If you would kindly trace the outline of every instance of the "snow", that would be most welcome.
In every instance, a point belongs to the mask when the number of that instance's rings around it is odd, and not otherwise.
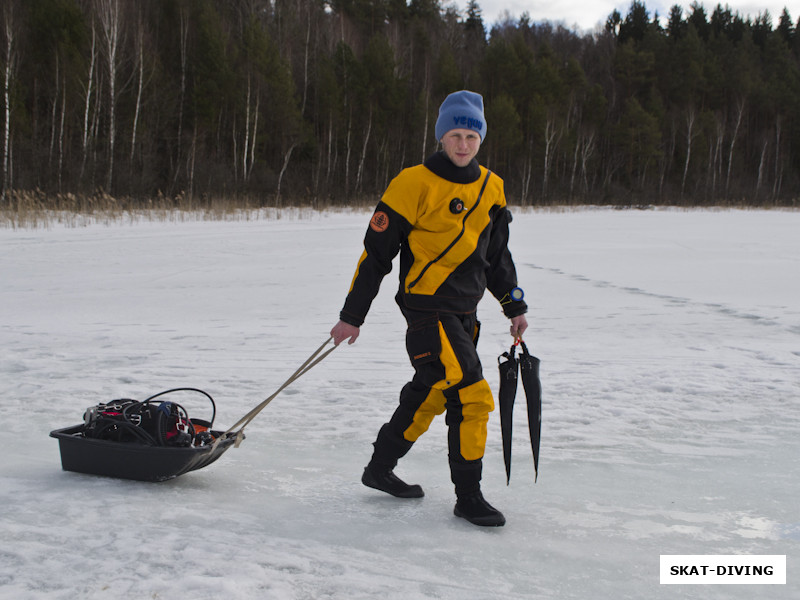
[[[5,441],[0,470],[0,599],[223,597],[237,599],[483,599],[800,598],[797,568],[800,532],[797,509],[800,401],[800,211],[587,210],[515,212],[511,246],[530,307],[528,345],[542,361],[543,425],[539,482],[534,482],[522,389],[518,396],[511,484],[506,487],[497,411],[491,417],[483,485],[486,498],[507,515],[505,528],[483,530],[453,516],[444,420],[438,419],[397,468],[400,476],[425,488],[423,500],[396,500],[359,484],[377,430],[394,408],[398,391],[410,375],[400,315],[394,304],[395,272],[388,276],[355,345],[341,347],[279,395],[247,428],[247,440],[209,467],[163,483],[143,483],[62,472],[58,444],[48,432],[81,422],[84,408],[119,397],[142,399],[165,389],[188,386],[206,389],[218,402],[217,426],[227,427],[279,387],[325,339],[337,316],[360,252],[369,213],[286,213],[270,218],[212,221],[189,217],[0,230],[0,404]],[[663,554],[787,554],[787,584],[761,589],[746,585],[660,586],[659,558]],[[480,351],[488,381],[497,390],[496,358],[512,341],[495,299],[486,296],[478,311],[483,324]],[[186,407],[202,419],[207,407],[201,400]]]

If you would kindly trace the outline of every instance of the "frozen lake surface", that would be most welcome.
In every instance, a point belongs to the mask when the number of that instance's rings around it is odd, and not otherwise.
[[[543,423],[539,481],[534,485],[522,390],[518,393],[511,485],[505,482],[497,411],[491,415],[483,484],[485,496],[508,517],[505,528],[484,530],[453,517],[444,420],[439,418],[398,467],[400,476],[425,488],[424,500],[396,500],[359,484],[377,430],[394,408],[398,392],[412,372],[403,345],[404,323],[394,303],[396,272],[389,274],[355,345],[341,348],[276,398],[248,428],[245,442],[205,469],[157,485],[63,472],[51,430],[79,423],[86,407],[120,397],[141,399],[172,387],[202,387],[218,401],[217,425],[227,427],[279,387],[324,339],[335,322],[361,250],[368,213],[285,213],[281,218],[232,221],[175,220],[0,231],[0,411],[6,441],[0,469],[0,597],[4,599],[198,598],[267,599],[545,599],[800,598],[798,483],[800,444],[800,211],[592,211],[515,213],[510,244],[529,306],[527,344],[542,361]],[[658,561],[661,554],[787,554],[787,586],[660,586]],[[511,343],[507,323],[494,299],[486,296],[478,312],[483,324],[480,348],[487,380],[497,390],[496,358]],[[189,414],[202,417],[207,407],[199,401]]]

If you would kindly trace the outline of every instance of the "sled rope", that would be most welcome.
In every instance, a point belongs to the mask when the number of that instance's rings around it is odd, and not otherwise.
[[[334,338],[330,337],[278,388],[275,392],[255,407],[215,440],[214,444],[215,446],[230,435],[237,436],[233,447],[238,447],[244,438],[243,432],[245,427],[283,390],[310,370],[331,353],[336,347],[335,345],[322,353],[323,348]]]

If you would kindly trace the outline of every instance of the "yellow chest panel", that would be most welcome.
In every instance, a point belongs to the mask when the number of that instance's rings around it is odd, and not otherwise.
[[[405,217],[413,225],[408,237],[408,246],[415,260],[404,280],[405,291],[417,294],[433,294],[449,275],[475,251],[481,234],[490,223],[490,210],[495,205],[503,205],[502,180],[496,176],[491,176],[481,196],[481,190],[487,175],[486,169],[481,168],[481,177],[475,182],[468,184],[453,183],[435,175],[423,166],[419,166],[404,170],[392,183],[385,193],[383,201]],[[458,211],[459,203],[463,208]]]

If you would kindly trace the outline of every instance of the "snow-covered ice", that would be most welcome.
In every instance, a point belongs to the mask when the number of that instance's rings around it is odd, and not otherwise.
[[[157,485],[63,472],[51,430],[79,423],[86,407],[118,397],[146,397],[172,387],[200,387],[218,401],[217,426],[228,426],[280,386],[326,337],[338,314],[357,261],[369,213],[307,213],[238,221],[164,220],[0,231],[0,418],[5,438],[0,473],[0,597],[12,599],[190,598],[275,599],[483,599],[800,598],[800,512],[798,508],[800,435],[800,211],[590,210],[515,213],[511,246],[530,308],[527,343],[542,362],[543,426],[539,482],[534,485],[522,389],[518,395],[511,485],[506,487],[497,411],[491,417],[483,491],[509,520],[505,528],[484,530],[453,517],[444,421],[439,418],[398,467],[398,473],[426,490],[424,500],[398,500],[363,487],[359,480],[376,432],[394,408],[398,391],[411,374],[403,346],[403,321],[393,302],[397,274],[389,274],[355,345],[341,347],[276,398],[247,429],[247,440],[209,467]],[[658,584],[661,554],[787,554],[786,586],[667,586]],[[496,301],[487,295],[478,312],[483,324],[480,348],[488,381],[497,390],[496,358],[512,341]],[[199,400],[189,413],[202,417],[206,407]]]

